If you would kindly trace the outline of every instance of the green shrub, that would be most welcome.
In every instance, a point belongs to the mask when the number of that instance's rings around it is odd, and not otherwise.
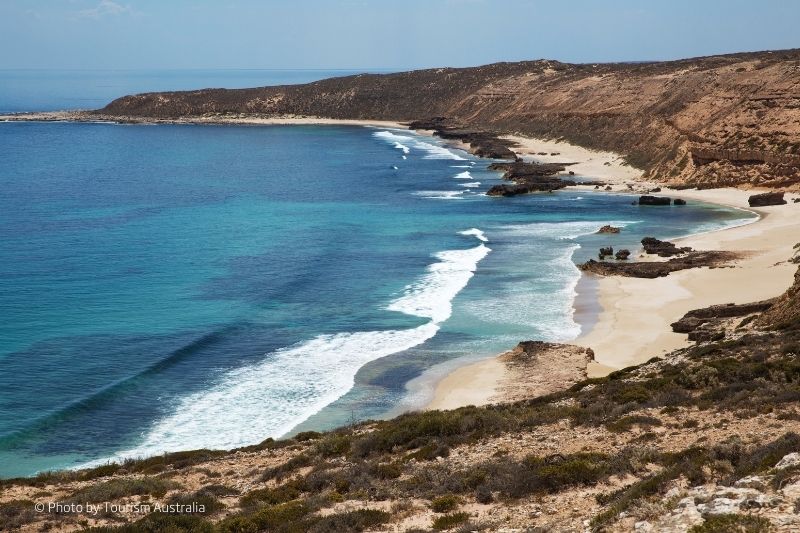
[[[725,515],[709,515],[702,524],[696,525],[689,529],[690,533],[765,533],[774,531],[774,529],[769,521],[762,517],[750,515],[727,514]]]
[[[211,515],[225,508],[224,504],[218,500],[216,496],[211,492],[205,489],[200,490],[190,494],[177,494],[171,497],[166,503],[174,505],[191,507],[193,503],[201,510],[197,512],[202,515]],[[181,514],[180,509],[176,514]],[[194,514],[193,510],[190,514]]]
[[[437,517],[432,524],[432,528],[435,530],[448,530],[460,525],[468,521],[470,515],[465,512],[458,512]]]
[[[119,527],[98,527],[85,530],[85,533],[214,533],[214,528],[212,524],[199,516],[175,514],[157,513],[152,513],[133,523],[124,525]]]
[[[451,494],[435,497],[431,502],[430,506],[433,511],[439,513],[446,513],[455,510],[459,506],[461,502],[460,498]]]
[[[304,431],[297,434],[293,437],[295,441],[299,442],[303,442],[311,440],[315,440],[320,439],[323,435],[322,433],[315,431]]]
[[[142,477],[138,478],[121,478],[113,479],[83,488],[72,494],[67,501],[78,503],[93,503],[111,501],[127,496],[140,495],[148,495],[159,497],[165,495],[167,491],[179,487],[176,483],[156,477]]]
[[[339,456],[347,454],[350,450],[353,439],[352,435],[332,433],[325,436],[316,443],[316,449],[318,453],[324,457],[328,457]]]
[[[36,517],[34,502],[27,500],[14,500],[0,504],[0,526],[10,529],[15,529],[20,527],[25,524],[35,521]]]
[[[259,489],[251,491],[244,495],[240,500],[241,507],[252,507],[265,504],[274,505],[288,502],[297,499],[306,489],[304,480],[297,478],[276,487]]]
[[[225,519],[218,524],[218,530],[223,533],[257,533],[264,531],[279,533],[306,533],[309,525],[303,520],[312,510],[302,502],[293,501],[286,503],[267,507],[249,515],[241,515]]]
[[[294,470],[308,466],[312,464],[312,457],[305,453],[301,453],[293,457],[286,462],[278,466],[267,469],[262,476],[262,481],[267,481],[276,478],[280,478]]]
[[[372,466],[370,470],[370,474],[375,477],[382,480],[391,479],[396,479],[402,475],[402,471],[399,465],[395,463],[380,463]]]
[[[418,450],[409,454],[405,458],[405,460],[409,460],[414,459],[420,461],[432,461],[439,457],[448,457],[450,451],[449,447],[442,445],[433,443],[423,446]]]
[[[617,433],[625,432],[631,430],[634,425],[643,426],[658,426],[662,425],[661,421],[657,418],[651,416],[641,415],[629,415],[620,418],[613,422],[606,424],[606,427],[609,431]]]
[[[388,512],[370,509],[360,509],[352,511],[330,515],[317,519],[310,527],[308,531],[311,533],[330,533],[353,532],[360,532],[388,522],[392,518]]]

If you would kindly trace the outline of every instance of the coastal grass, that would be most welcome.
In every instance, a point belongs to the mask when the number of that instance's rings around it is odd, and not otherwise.
[[[728,514],[724,515],[711,515],[705,518],[703,523],[692,527],[688,533],[768,533],[775,530],[770,522],[765,518],[752,515]]]
[[[434,519],[431,527],[435,530],[448,530],[465,523],[469,520],[470,515],[465,512],[457,512],[440,516]]]
[[[88,486],[73,493],[66,501],[77,503],[96,503],[116,500],[124,497],[138,495],[148,495],[158,497],[164,496],[170,490],[180,488],[177,483],[156,477],[138,477],[136,478],[118,478]]]
[[[644,501],[656,501],[679,477],[694,485],[711,482],[730,483],[744,476],[770,471],[784,455],[800,450],[800,436],[791,432],[761,446],[746,446],[736,439],[664,453],[645,439],[634,438],[624,447],[605,451],[520,456],[501,454],[488,455],[468,465],[446,460],[458,447],[471,446],[505,434],[518,434],[566,420],[573,427],[588,426],[617,435],[636,429],[644,434],[661,425],[681,433],[702,428],[703,412],[729,413],[722,420],[767,414],[790,421],[800,394],[800,364],[790,346],[800,341],[800,331],[761,331],[681,349],[670,361],[654,359],[642,365],[613,372],[608,377],[588,379],[558,393],[514,403],[405,414],[392,420],[365,422],[328,433],[304,432],[280,441],[269,440],[241,449],[248,452],[283,450],[289,458],[256,474],[257,487],[242,494],[229,515],[212,525],[210,518],[151,515],[122,528],[122,532],[146,530],[247,532],[252,531],[362,531],[390,521],[390,513],[367,508],[323,515],[318,512],[341,502],[428,500],[440,529],[466,527],[468,520],[458,508],[471,502],[508,504],[576,488],[596,486],[612,478],[635,480],[618,490],[596,496],[601,509],[591,524],[599,529],[613,523],[622,512]],[[226,456],[226,452],[197,450],[70,473],[50,473],[26,480],[7,480],[2,486],[18,483],[40,486],[67,481],[98,481],[75,492],[70,498],[96,503],[137,495],[162,496],[179,487],[169,479],[190,467],[212,479],[217,472],[202,465]],[[213,484],[184,496],[173,495],[170,502],[204,502],[207,517],[224,510],[219,498],[239,495],[227,486]],[[14,501],[0,507],[0,514],[13,524],[35,519],[25,501]],[[795,469],[774,477],[777,483],[793,479]]]
[[[0,524],[9,529],[17,529],[24,525],[35,521],[37,517],[37,513],[35,510],[35,504],[32,500],[18,499],[0,504]]]

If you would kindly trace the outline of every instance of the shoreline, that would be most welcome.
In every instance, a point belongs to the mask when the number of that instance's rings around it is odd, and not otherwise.
[[[573,303],[574,319],[582,327],[581,335],[567,343],[592,349],[595,359],[587,365],[587,377],[602,377],[615,370],[643,363],[650,359],[690,345],[686,335],[672,332],[670,324],[691,310],[717,304],[754,302],[778,296],[791,286],[796,265],[789,262],[795,242],[800,234],[800,205],[790,200],[798,195],[789,194],[789,204],[759,208],[750,208],[746,199],[755,192],[731,188],[700,190],[676,190],[662,186],[659,195],[675,197],[743,210],[755,214],[758,218],[725,228],[704,231],[670,239],[700,250],[724,250],[741,252],[744,256],[728,268],[683,270],[661,278],[604,277],[583,273],[576,289],[577,294]],[[578,161],[569,168],[581,176],[605,180],[613,193],[642,193],[659,184],[640,181],[635,169],[626,165],[618,154],[590,150],[566,143],[513,136],[504,136],[518,143],[520,157],[545,162]],[[501,393],[512,382],[513,376],[500,354],[484,360],[466,362],[435,383],[432,398],[424,409],[451,409],[468,405],[478,405],[511,400]]]
[[[129,125],[171,124],[176,125],[250,125],[257,126],[286,125],[342,125],[365,126],[408,129],[408,126],[396,121],[371,120],[367,119],[337,119],[309,116],[259,116],[238,114],[234,116],[223,115],[194,116],[187,118],[152,118],[129,116],[116,116],[96,114],[83,110],[74,110],[70,111],[31,112],[0,114],[0,122],[62,122],[103,123]]]
[[[740,303],[766,299],[781,294],[791,283],[793,268],[779,268],[779,275],[761,275],[772,264],[787,260],[791,255],[792,241],[788,238],[778,239],[771,235],[776,231],[800,233],[800,223],[791,224],[791,213],[797,214],[793,204],[754,210],[747,205],[747,197],[753,192],[736,189],[674,190],[662,186],[661,194],[745,210],[758,215],[757,219],[733,226],[671,239],[699,249],[722,249],[746,252],[752,254],[738,261],[735,269],[695,269],[673,273],[665,278],[653,279],[602,277],[581,273],[573,302],[574,319],[581,327],[582,333],[569,343],[593,350],[596,358],[585,368],[589,377],[603,376],[616,369],[644,362],[652,357],[689,345],[685,335],[672,333],[669,325],[689,310],[714,304],[731,302]],[[504,400],[500,390],[509,388],[512,374],[500,355],[478,359],[472,354],[450,361],[446,372],[434,369],[420,376],[425,383],[422,388],[431,389],[426,399],[425,409],[451,409],[466,405],[481,405]],[[660,184],[641,181],[641,171],[626,164],[622,156],[616,153],[588,149],[565,142],[502,134],[499,138],[513,142],[518,157],[543,163],[570,162],[569,169],[579,176],[607,182],[611,193],[641,194]],[[209,116],[184,119],[143,119],[139,117],[111,117],[76,111],[0,115],[0,121],[73,122],[131,124],[257,125],[344,125],[409,129],[408,125],[393,121],[337,119],[303,116]],[[453,139],[443,139],[446,146],[470,152],[469,144]],[[769,250],[754,250],[753,241],[766,238]],[[751,277],[763,281],[754,288],[745,290]],[[432,130],[413,130],[420,135],[433,136]],[[571,186],[577,190],[594,190],[593,186]],[[758,226],[758,232],[746,229]],[[641,294],[649,295],[643,303]],[[567,178],[568,171],[559,174]]]

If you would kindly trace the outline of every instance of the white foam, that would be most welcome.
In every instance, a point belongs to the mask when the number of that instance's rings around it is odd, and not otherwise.
[[[484,243],[476,247],[465,250],[453,250],[441,252],[434,256],[440,261],[428,266],[428,272],[418,281],[404,288],[404,295],[390,304],[386,309],[420,317],[430,318],[436,324],[448,319],[452,312],[451,301],[466,285],[473,275],[479,261],[491,251]],[[471,229],[469,234],[474,234]]]
[[[469,171],[464,171],[454,176],[454,179],[461,179],[470,180],[474,179],[472,175],[471,175]]]
[[[479,229],[475,228],[470,229],[459,232],[459,234],[467,236],[474,236],[483,242],[488,242],[488,238],[486,238],[485,233]]]
[[[384,140],[391,143],[396,147],[399,145],[416,149],[426,152],[425,159],[438,159],[465,160],[465,159],[443,146],[436,144],[424,141],[419,137],[408,135],[404,135],[389,131],[380,131],[373,133],[373,136]]]
[[[394,146],[398,149],[402,150],[404,154],[409,154],[410,152],[410,148],[406,146],[399,142],[395,142]]]
[[[536,283],[509,282],[479,300],[467,300],[459,310],[465,317],[474,316],[477,323],[499,324],[507,327],[511,325],[534,332],[537,338],[548,341],[561,342],[572,340],[581,333],[581,327],[574,319],[574,301],[577,294],[576,287],[581,275],[572,258],[574,253],[581,246],[576,243],[567,243],[560,245],[545,241],[531,241],[531,244],[519,243],[507,258],[514,262],[536,258]],[[504,231],[500,230],[499,238],[504,238]]]
[[[463,194],[467,191],[460,190],[456,191],[418,191],[413,193],[414,195],[424,197],[422,198],[441,199],[447,199],[456,200],[463,199]]]
[[[449,318],[452,312],[451,302],[468,283],[479,263],[491,250],[482,242],[479,246],[464,250],[449,250],[435,254],[437,261],[427,267],[426,272],[418,281],[407,286],[402,295],[387,306],[389,310],[430,319],[426,324],[407,330],[370,331],[318,336],[311,340],[270,353],[263,362],[226,372],[209,389],[186,396],[169,410],[170,414],[153,425],[136,447],[120,452],[113,457],[94,462],[80,467],[180,450],[202,448],[227,449],[259,442],[268,437],[279,437],[352,389],[357,371],[366,363],[416,346],[435,336],[441,323]],[[485,242],[482,232],[475,227],[464,232]]]
[[[479,182],[475,181],[477,182],[472,182],[462,183],[461,185],[462,187],[471,188],[476,188],[480,186],[481,184],[481,182]]]
[[[572,240],[581,236],[595,233],[603,226],[608,224],[619,227],[623,227],[640,222],[638,221],[573,221],[571,222],[543,222],[528,224],[504,226],[504,230],[514,236],[548,237],[559,240]]]

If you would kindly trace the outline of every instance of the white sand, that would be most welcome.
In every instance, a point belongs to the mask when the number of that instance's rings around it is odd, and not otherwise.
[[[733,268],[693,269],[673,273],[664,278],[646,279],[619,277],[601,277],[597,279],[597,297],[601,309],[595,325],[573,342],[594,349],[596,361],[588,367],[590,377],[604,375],[615,369],[638,364],[689,344],[685,335],[672,333],[670,325],[690,310],[716,304],[752,302],[778,296],[791,285],[797,266],[786,261],[792,256],[794,244],[800,241],[800,205],[790,202],[797,195],[787,195],[788,205],[751,209],[762,217],[751,224],[679,239],[682,244],[698,249],[739,251],[746,255]],[[628,190],[630,183],[636,190],[644,190],[656,184],[640,182],[641,171],[627,165],[617,154],[590,150],[565,143],[525,138],[508,137],[519,143],[518,153],[525,158],[545,162],[577,162],[570,169],[578,175],[608,182],[614,191]],[[458,368],[438,382],[429,409],[444,409],[467,405],[484,405],[497,395],[499,385],[506,374],[505,366],[497,357]],[[747,197],[755,192],[730,189],[672,191],[665,188],[661,194],[680,198],[743,208],[747,208]]]

